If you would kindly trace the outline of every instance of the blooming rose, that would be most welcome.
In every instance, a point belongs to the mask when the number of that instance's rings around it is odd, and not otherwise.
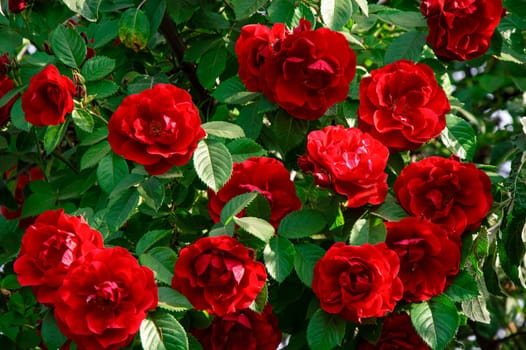
[[[10,118],[10,113],[11,109],[17,98],[15,95],[12,99],[7,102],[4,106],[0,107],[0,127],[4,125]],[[0,99],[14,88],[14,83],[11,79],[6,76],[0,76]]]
[[[174,274],[171,286],[186,296],[196,309],[208,311],[219,316],[245,309],[253,302],[265,284],[267,275],[263,264],[254,260],[254,252],[250,250],[233,238],[228,236],[218,236],[214,237],[205,237],[182,249],[174,267]]]
[[[235,45],[235,51],[237,55],[239,66],[238,74],[241,80],[246,86],[247,90],[252,91],[263,91],[260,82],[265,73],[262,69],[263,64],[268,57],[273,54],[274,45],[279,45],[280,40],[284,38],[286,33],[285,26],[281,23],[277,23],[271,29],[266,26],[259,24],[254,24],[246,25],[242,27],[240,36]]]
[[[332,186],[337,193],[348,196],[347,206],[352,207],[359,207],[368,203],[373,204],[379,204],[383,202],[387,193],[387,175],[384,171],[386,167],[389,154],[388,150],[383,144],[372,137],[356,128],[346,128],[339,126],[328,126],[323,129],[310,132],[307,141],[307,153],[298,159],[298,164],[302,171],[313,174],[317,185],[324,187]]]
[[[426,17],[429,30],[427,41],[437,56],[445,60],[468,60],[481,56],[488,50],[494,30],[498,25],[503,11],[502,0],[422,0],[420,8],[422,14]]]
[[[404,287],[403,299],[408,302],[418,302],[428,300],[432,297],[441,294],[446,288],[459,270],[460,260],[460,248],[457,243],[449,239],[447,231],[440,225],[412,217],[407,217],[398,222],[386,222],[387,234],[385,241],[388,247],[396,252],[400,259],[400,269],[399,276],[403,283]]]
[[[371,75],[362,79],[360,85],[359,128],[370,134],[393,151],[415,150],[429,140],[439,135],[446,125],[445,114],[449,112],[450,108],[449,102],[445,93],[436,80],[432,68],[422,63],[416,64],[407,60],[399,60],[382,68],[371,71]]]
[[[114,152],[123,157],[143,165],[148,172],[153,175],[163,174],[174,166],[185,165],[191,158],[197,146],[198,141],[207,135],[202,128],[198,110],[192,101],[190,94],[184,90],[170,84],[158,84],[154,87],[126,97],[111,117],[108,127],[109,131],[108,140]]]
[[[139,329],[141,323],[146,317],[148,310],[156,309],[158,302],[158,292],[153,273],[149,268],[139,265],[137,261],[126,249],[119,247],[114,248],[96,249],[92,250],[72,264],[68,273],[65,277],[62,285],[57,292],[57,298],[54,315],[60,329],[66,336],[74,341],[79,349],[94,350],[116,350],[121,349],[130,343]]]
[[[269,202],[271,211],[270,222],[274,227],[278,227],[282,218],[291,212],[301,208],[301,202],[297,196],[293,182],[291,181],[289,172],[280,161],[272,158],[262,157],[252,157],[240,163],[235,163],[233,167],[233,172],[228,182],[216,193],[211,190],[208,191],[209,197],[208,207],[211,218],[216,222],[220,222],[220,212],[228,201],[239,194],[256,191],[265,197]]]
[[[10,12],[14,13],[18,13],[25,9],[32,1],[30,0],[9,0],[8,3],[8,7]]]
[[[466,230],[472,230],[479,227],[492,205],[491,186],[489,177],[482,171],[478,169],[471,163],[463,163],[455,159],[450,159],[434,156],[408,165],[402,171],[394,184],[394,191],[402,207],[413,216],[426,219],[436,223],[446,225],[452,236],[458,237]]]
[[[277,316],[273,315],[271,305],[267,303],[261,315],[249,309],[240,310],[240,311],[222,316],[215,317],[210,327],[204,330],[198,329],[193,330],[192,332],[202,344],[204,349],[211,350],[276,350],[281,341],[282,336],[279,328]]]
[[[14,270],[21,286],[31,286],[38,302],[51,305],[56,302],[56,291],[61,285],[72,263],[91,250],[103,247],[103,239],[100,233],[88,225],[82,218],[68,215],[62,209],[47,211],[38,216],[34,224],[29,227],[22,238],[22,245],[19,255],[14,264]]]
[[[22,108],[25,114],[25,119],[34,125],[41,126],[57,125],[64,122],[66,114],[72,112],[74,107],[73,97],[76,91],[75,86],[71,80],[66,76],[60,75],[59,71],[54,65],[50,64],[37,74],[31,78],[28,89],[22,96]]]
[[[400,264],[398,256],[383,243],[372,245],[367,243],[360,246],[353,246],[345,245],[342,241],[333,245],[315,265],[314,269],[312,287],[313,291],[320,301],[321,308],[329,313],[338,315],[343,319],[353,322],[361,322],[361,318],[378,317],[385,316],[387,312],[393,311],[397,301],[402,298],[403,290],[402,282],[398,276]]]
[[[405,313],[398,313],[387,316],[382,323],[382,328],[380,337],[374,345],[363,340],[358,346],[358,350],[423,350],[431,350],[431,349],[416,332],[412,324],[410,317]]]
[[[263,94],[293,116],[300,119],[315,120],[323,116],[329,107],[344,100],[347,96],[349,89],[349,85],[355,75],[356,69],[356,55],[343,35],[327,28],[311,29],[311,23],[306,20],[301,20],[299,27],[274,46],[274,54],[265,59],[265,65],[260,69],[263,80]]]

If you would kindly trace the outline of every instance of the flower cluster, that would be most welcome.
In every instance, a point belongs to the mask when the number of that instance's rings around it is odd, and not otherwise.
[[[65,214],[62,209],[43,212],[26,231],[22,239],[22,245],[19,255],[14,264],[14,269],[22,286],[31,286],[38,301],[54,308],[54,316],[61,331],[82,349],[119,349],[131,342],[148,311],[157,307],[158,299],[157,288],[150,268],[139,266],[137,261],[126,249],[119,247],[105,248],[100,232],[90,227],[82,218]]]

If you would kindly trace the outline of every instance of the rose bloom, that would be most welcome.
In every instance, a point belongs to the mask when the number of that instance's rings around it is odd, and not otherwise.
[[[57,324],[64,335],[73,340],[79,349],[92,350],[118,350],[130,344],[139,329],[141,323],[146,317],[148,310],[156,309],[158,302],[158,292],[153,273],[149,268],[139,265],[137,261],[126,249],[119,247],[114,248],[94,249],[73,263],[60,288],[57,292],[57,300],[54,313]]]
[[[399,276],[404,286],[403,299],[408,302],[418,302],[428,300],[432,297],[441,294],[459,271],[460,261],[460,246],[448,237],[448,233],[443,226],[411,217],[407,217],[398,222],[386,222],[387,234],[385,242],[389,248],[396,252],[400,259],[400,269]]]
[[[81,217],[71,216],[64,213],[63,209],[46,211],[38,216],[34,224],[29,227],[22,238],[22,244],[20,252],[14,263],[14,270],[21,286],[31,286],[38,301],[43,304],[52,305],[56,302],[56,291],[61,285],[72,263],[91,250],[103,247],[103,239],[100,233],[88,225]]]
[[[394,191],[402,207],[411,215],[437,223],[445,225],[453,237],[459,238],[463,231],[477,229],[488,212],[492,205],[491,184],[489,177],[482,171],[478,169],[471,163],[464,163],[452,158],[448,159],[437,156],[433,156],[408,165],[401,172],[394,184]]]
[[[427,41],[438,57],[445,60],[469,60],[483,55],[490,48],[491,38],[495,29],[498,25],[503,11],[502,0],[422,0],[420,8],[421,12],[426,18],[429,31]]]
[[[362,79],[360,83],[360,105],[358,111],[360,129],[370,134],[385,145],[392,151],[415,150],[431,139],[439,135],[446,125],[445,114],[449,112],[450,108],[449,102],[445,93],[436,80],[432,68],[422,63],[416,63],[406,60],[400,60],[382,67],[371,71],[371,75]]]
[[[381,334],[377,342],[373,344],[363,341],[358,344],[358,350],[431,350],[431,349],[416,332],[413,326],[409,315],[405,313],[390,314],[383,320]]]
[[[328,108],[336,103],[344,101],[349,91],[349,85],[355,76],[356,68],[356,55],[343,35],[327,28],[311,29],[311,22],[302,19],[299,26],[282,40],[274,48],[275,53],[266,59],[264,65],[261,69],[261,74],[264,79],[263,92],[267,98],[277,104],[291,115],[299,119],[314,120],[321,118]]]
[[[271,29],[264,25],[258,24],[250,24],[242,27],[240,36],[235,45],[235,51],[238,59],[239,67],[238,73],[241,80],[249,91],[263,91],[260,82],[265,73],[262,69],[263,64],[268,57],[274,53],[274,45],[278,46],[281,40],[285,37],[286,31],[284,24],[278,22]]]
[[[356,128],[346,128],[339,126],[328,126],[321,130],[316,130],[309,133],[307,141],[307,153],[298,159],[298,164],[302,171],[313,174],[317,185],[324,187],[332,186],[337,193],[347,196],[347,207],[359,207],[368,203],[373,204],[379,204],[383,202],[388,191],[387,180],[387,175],[384,171],[387,165],[389,150],[381,143],[368,134],[363,132]]]
[[[175,86],[167,84],[157,84],[153,88],[147,89],[137,94],[127,96],[110,118],[108,140],[113,151],[120,156],[143,165],[150,175],[159,175],[165,173],[173,167],[185,165],[191,158],[197,146],[198,141],[205,137],[207,133],[202,129],[198,110],[192,101],[190,94],[184,90]]]
[[[61,75],[57,68],[54,65],[50,64],[37,74],[31,78],[27,91],[22,96],[22,108],[25,114],[25,119],[32,124],[38,126],[42,126],[57,125],[64,122],[66,114],[72,112],[74,107],[73,97],[76,91],[75,86],[71,80],[66,76]]]
[[[192,332],[206,350],[276,350],[281,341],[282,337],[277,318],[272,312],[271,304],[267,304],[261,314],[259,314],[249,309],[246,309],[222,316],[215,317],[210,327],[206,329],[194,329]]]
[[[9,0],[8,3],[9,11],[13,13],[18,13],[24,10],[32,1],[28,0]]]
[[[281,162],[273,158],[261,157],[252,157],[240,163],[233,164],[233,172],[228,182],[216,193],[211,190],[208,191],[209,198],[208,207],[209,213],[214,222],[220,222],[220,213],[227,202],[234,197],[244,193],[256,191],[262,195],[268,200],[271,210],[270,223],[277,229],[282,218],[291,212],[301,208],[301,200],[297,197],[294,184],[290,178],[289,172]]]
[[[205,237],[182,249],[174,267],[174,275],[172,281],[172,287],[186,296],[196,309],[205,310],[216,315],[221,316],[248,308],[260,292],[265,284],[267,275],[263,264],[254,260],[254,252],[248,249],[234,238],[227,236],[217,236],[213,237]]]
[[[313,276],[312,288],[315,295],[319,298],[322,309],[329,313],[338,315],[345,320],[353,322],[361,322],[362,318],[382,317],[395,308],[397,301],[402,298],[403,290],[402,282],[398,276],[400,265],[399,259],[396,253],[388,248],[385,243],[372,244],[364,244],[360,246],[345,245],[342,241],[332,245],[323,257],[315,264]]]

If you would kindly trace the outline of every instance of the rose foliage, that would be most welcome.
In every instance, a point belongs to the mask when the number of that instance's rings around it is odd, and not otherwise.
[[[526,9],[522,0],[51,0],[0,0],[0,349],[132,350],[419,349],[526,349]]]

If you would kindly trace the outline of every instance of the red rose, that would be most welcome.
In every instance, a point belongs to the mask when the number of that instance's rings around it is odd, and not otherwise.
[[[388,191],[387,180],[387,175],[384,171],[386,167],[389,154],[388,150],[383,144],[372,137],[356,128],[346,128],[339,126],[328,126],[323,129],[310,132],[307,141],[307,153],[298,159],[298,164],[302,171],[313,174],[318,185],[325,187],[331,185],[337,193],[348,196],[348,207],[359,207],[368,203],[373,204],[379,204],[383,202]]]
[[[198,110],[192,101],[191,96],[184,90],[170,84],[158,84],[154,87],[126,97],[111,117],[108,127],[109,131],[108,140],[114,152],[123,157],[143,165],[151,175],[159,175],[164,173],[174,166],[185,165],[191,158],[197,146],[198,141],[206,136],[205,132],[202,128]]]
[[[64,122],[66,114],[72,112],[74,107],[73,97],[76,91],[75,86],[71,80],[66,76],[61,75],[55,66],[50,64],[37,74],[31,78],[28,89],[22,96],[22,108],[25,114],[25,119],[34,125],[41,126],[57,125]]]
[[[362,79],[360,85],[359,128],[370,134],[393,151],[415,150],[429,140],[439,135],[446,125],[445,114],[449,112],[450,108],[449,102],[445,93],[436,80],[432,69],[423,63],[416,64],[407,60],[401,60],[381,68],[371,71],[371,75]]]
[[[239,66],[238,74],[241,80],[246,86],[247,90],[252,91],[263,91],[259,81],[263,78],[264,73],[261,68],[268,57],[273,54],[274,49],[274,45],[279,43],[285,36],[286,32],[284,24],[279,23],[274,25],[271,29],[266,26],[259,24],[254,24],[246,25],[242,27],[240,36],[235,45],[235,51],[237,55]]]
[[[422,14],[426,17],[429,30],[427,41],[438,57],[447,60],[469,60],[483,55],[489,48],[494,30],[499,24],[503,8],[501,0],[422,0],[420,8]]]
[[[197,338],[205,350],[276,350],[282,339],[277,317],[273,314],[270,304],[267,304],[261,314],[259,314],[249,309],[246,309],[220,317],[215,317],[210,327],[204,330],[198,329],[191,331]]]
[[[394,309],[398,300],[402,298],[403,286],[398,274],[400,265],[399,258],[395,252],[387,248],[386,243],[370,244],[364,244],[360,246],[353,246],[345,245],[342,241],[333,245],[319,261],[315,264],[312,285],[313,292],[319,298],[322,309],[329,313],[338,315],[343,319],[353,322],[361,322],[362,318],[377,317],[382,317]]]
[[[491,186],[489,177],[482,171],[478,169],[471,163],[462,163],[456,160],[433,156],[411,164],[403,169],[394,184],[394,191],[402,207],[413,216],[426,219],[435,223],[446,225],[453,237],[458,237],[466,230],[472,230],[479,227],[492,205]]]
[[[405,350],[431,350],[431,349],[416,332],[412,324],[410,317],[405,313],[398,313],[387,316],[382,323],[382,328],[380,337],[374,345],[364,341],[358,344],[358,350]]]
[[[30,2],[29,0],[9,0],[8,3],[9,11],[13,13],[18,13],[22,11],[27,7]]]
[[[387,234],[385,241],[388,247],[396,252],[400,259],[400,269],[399,276],[403,283],[404,287],[403,299],[408,302],[418,302],[428,300],[432,297],[441,294],[446,288],[459,270],[460,260],[460,248],[458,244],[448,238],[448,233],[443,226],[411,217],[407,217],[398,222],[386,222]]]
[[[327,109],[334,104],[345,100],[349,90],[349,85],[355,75],[356,69],[356,55],[343,35],[327,28],[320,28],[316,30],[311,30],[311,23],[305,20],[301,20],[300,26],[274,46],[275,53],[265,60],[265,64],[261,69],[261,74],[264,79],[263,90],[264,95],[297,119],[316,120],[323,116]]]
[[[208,207],[211,218],[216,222],[220,222],[220,212],[228,201],[239,194],[256,191],[263,195],[268,201],[270,205],[271,211],[270,223],[277,228],[282,218],[291,212],[301,208],[301,202],[297,196],[294,184],[291,180],[289,172],[280,161],[272,158],[262,157],[252,157],[240,163],[235,163],[231,177],[227,183],[216,193],[211,190],[208,191],[209,197]]]
[[[74,341],[79,349],[90,350],[116,350],[121,349],[130,343],[139,329],[141,323],[146,317],[148,310],[156,309],[158,302],[158,292],[153,273],[149,268],[139,265],[137,261],[126,249],[119,247],[102,249],[94,249],[73,263],[60,288],[57,292],[57,301],[55,307],[55,318],[60,329],[66,336]]]
[[[250,250],[233,238],[228,236],[218,236],[214,237],[205,237],[182,249],[174,268],[174,274],[171,286],[186,296],[196,309],[208,311],[219,316],[245,309],[253,302],[265,284],[267,275],[263,264],[254,260],[254,252]]]
[[[15,96],[0,108],[0,127],[4,125],[10,118],[10,111],[18,96]],[[14,88],[14,82],[6,76],[0,76],[0,99]]]
[[[56,300],[56,291],[61,285],[72,263],[91,250],[103,247],[103,239],[100,233],[88,225],[82,218],[68,215],[64,213],[63,209],[47,211],[38,216],[34,224],[27,229],[22,239],[22,245],[19,255],[14,264],[14,270],[21,286],[31,286],[38,302],[50,305],[54,304]]]

